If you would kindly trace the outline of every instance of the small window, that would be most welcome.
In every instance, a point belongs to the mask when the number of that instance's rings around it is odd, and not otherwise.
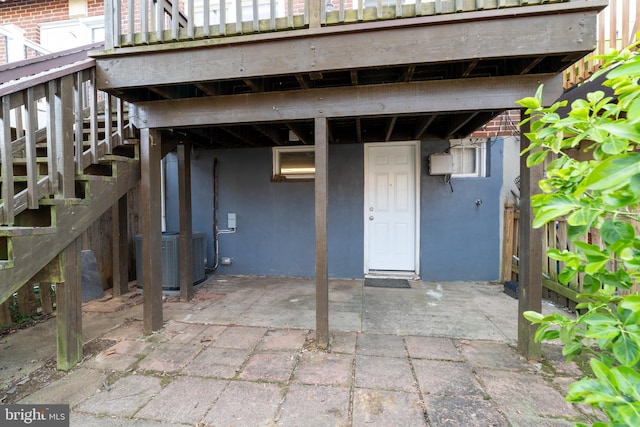
[[[487,140],[484,138],[469,138],[467,139],[454,139],[450,140],[450,152],[452,156],[453,164],[453,170],[452,177],[486,177],[486,144]]]
[[[310,180],[314,178],[315,172],[315,152],[313,146],[295,146],[291,147],[273,147],[273,181],[304,180]]]

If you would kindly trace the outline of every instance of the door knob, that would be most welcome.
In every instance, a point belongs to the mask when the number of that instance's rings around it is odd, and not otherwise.
[[[369,220],[373,220],[374,218],[374,216],[369,216]]]

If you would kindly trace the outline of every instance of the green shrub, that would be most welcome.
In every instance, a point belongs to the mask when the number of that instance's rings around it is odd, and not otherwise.
[[[549,257],[564,262],[565,266],[558,279],[565,284],[579,274],[583,277],[583,295],[591,302],[578,305],[576,319],[557,314],[547,316],[534,312],[526,312],[525,317],[537,326],[536,341],[561,339],[567,361],[580,354],[589,356],[592,374],[571,385],[566,399],[571,402],[581,402],[603,411],[610,421],[597,423],[593,426],[640,426],[640,295],[625,292],[635,285],[640,274],[639,203],[640,199],[640,58],[635,45],[620,52],[614,51],[601,57],[606,63],[595,77],[606,73],[605,86],[613,90],[614,96],[608,96],[601,89],[571,103],[569,114],[562,118],[557,109],[566,106],[566,100],[547,107],[542,106],[542,87],[531,97],[520,100],[518,104],[526,109],[524,123],[530,121],[531,132],[525,135],[531,142],[526,163],[530,167],[547,161],[545,178],[539,182],[543,193],[532,197],[536,228],[566,215],[569,228],[569,240],[575,245],[576,251],[548,250]],[[592,228],[599,230],[603,247],[588,243],[587,235]],[[586,152],[587,161],[569,153]]]

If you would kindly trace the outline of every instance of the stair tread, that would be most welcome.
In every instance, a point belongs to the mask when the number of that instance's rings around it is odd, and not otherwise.
[[[56,226],[44,227],[36,227],[14,226],[0,226],[0,236],[24,236],[37,235],[52,234],[56,233]]]

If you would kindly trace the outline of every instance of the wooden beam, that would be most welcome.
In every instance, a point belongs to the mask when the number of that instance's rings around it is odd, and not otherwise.
[[[147,88],[152,92],[164,98],[169,99],[173,99],[180,98],[181,96],[178,88],[171,86],[159,86],[155,87],[149,86]]]
[[[128,283],[129,248],[128,235],[128,199],[125,193],[112,208],[113,256],[113,295],[118,296],[129,292]]]
[[[423,64],[471,60],[478,57],[479,53],[485,58],[561,55],[576,52],[589,53],[596,45],[596,10],[607,3],[593,2],[581,10],[572,2],[538,8],[532,7],[384,21],[288,32],[275,32],[267,35],[212,39],[201,41],[118,49],[118,55],[127,54],[126,61],[119,57],[97,56],[98,86],[102,89],[130,88],[157,85],[231,79],[254,78],[280,75],[406,65],[409,57],[413,63]],[[366,54],[355,55],[343,46],[367,46]],[[535,32],[522,31],[522,28],[537,28]],[[189,64],[187,73],[183,64]],[[211,62],[212,55],[217,59]]]
[[[278,133],[275,129],[262,125],[255,125],[252,127],[263,135],[270,139],[274,144],[279,145],[284,145],[287,141],[286,136],[284,137]]]
[[[328,266],[327,223],[328,175],[328,122],[326,118],[315,118],[315,178],[314,182],[315,194],[315,226],[316,242],[315,255],[316,295],[316,334],[317,346],[321,349],[327,349],[329,344],[328,296]]]
[[[479,63],[479,59],[473,59],[465,69],[462,74],[462,77],[467,77],[471,74],[478,64]]]
[[[194,292],[193,284],[192,215],[191,190],[190,144],[180,144],[177,146],[178,168],[178,196],[179,226],[180,230],[179,239],[179,270],[180,298],[184,301],[188,301],[192,299]]]
[[[447,124],[447,128],[442,136],[444,138],[450,138],[454,136],[458,131],[470,121],[476,117],[480,112],[474,112],[476,113],[467,114],[457,117],[450,119]]]
[[[220,93],[217,85],[213,83],[194,83],[194,86],[199,89],[204,93],[209,96],[213,96],[221,94]]]
[[[320,117],[388,116],[406,114],[456,112],[462,110],[471,111],[512,109],[516,101],[535,92],[541,83],[545,85],[544,100],[550,104],[562,94],[562,75],[546,74],[531,76],[515,76],[417,82],[408,82],[378,85],[370,85],[277,92],[256,93],[146,102],[138,103],[138,116],[129,118],[137,128],[198,126],[302,120],[309,120]]]
[[[57,334],[57,366],[59,370],[67,371],[82,360],[82,321],[81,272],[81,263],[80,259],[81,245],[81,239],[77,237],[59,256],[63,256],[64,272],[64,281],[56,284],[56,294],[57,312],[56,316]]]
[[[312,140],[305,134],[304,129],[302,125],[296,124],[287,121],[286,125],[290,130],[294,132],[302,144],[307,145],[314,145],[313,140]]]
[[[147,335],[162,328],[163,324],[162,301],[162,241],[161,218],[161,192],[160,188],[161,178],[160,170],[161,164],[161,139],[159,130],[141,129],[140,136],[141,186],[140,190],[141,198],[142,262],[144,290],[143,291],[144,299],[143,303],[144,331]]]
[[[256,93],[260,92],[264,92],[264,83],[262,80],[256,79],[243,79],[243,81],[252,91]]]
[[[415,66],[416,65],[412,64],[408,66],[406,70],[403,74],[400,81],[408,82],[411,81],[415,72]]]
[[[298,74],[295,75],[295,76],[298,83],[301,89],[309,89],[309,84],[306,79],[304,75]]]
[[[356,70],[351,70],[350,72],[351,84],[355,86],[359,85],[358,84],[359,79],[358,78],[358,71]]]
[[[520,247],[519,278],[518,318],[518,350],[529,359],[539,359],[541,355],[541,344],[534,341],[534,337],[537,327],[533,325],[522,316],[525,311],[531,311],[541,312],[542,290],[542,284],[543,228],[534,229],[532,225],[534,217],[531,202],[531,196],[541,192],[538,183],[543,177],[543,168],[541,164],[528,169],[525,161],[530,153],[520,157],[520,208],[519,231]],[[521,126],[520,141],[521,152],[529,146],[529,140],[525,137],[530,128],[530,123]]]
[[[423,116],[417,120],[416,127],[414,135],[414,139],[420,139],[435,119],[438,116],[434,114],[429,116]]]
[[[393,131],[397,120],[397,116],[393,116],[388,122],[387,125],[387,129],[385,133],[385,141],[389,141],[391,137]]]
[[[248,146],[257,146],[260,144],[256,140],[256,138],[250,136],[245,133],[238,132],[238,131],[231,127],[220,127],[219,129],[232,136]]]

